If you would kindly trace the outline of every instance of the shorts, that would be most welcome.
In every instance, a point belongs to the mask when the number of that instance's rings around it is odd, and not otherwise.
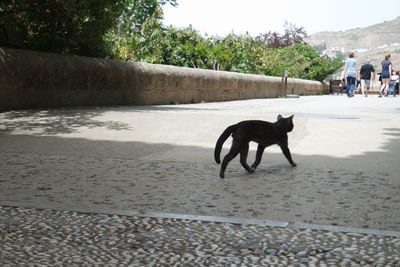
[[[390,72],[385,71],[381,73],[381,78],[384,79],[390,78],[392,76],[388,73]]]
[[[365,88],[369,89],[371,84],[371,80],[363,79],[361,79],[361,85],[363,88],[367,87]]]

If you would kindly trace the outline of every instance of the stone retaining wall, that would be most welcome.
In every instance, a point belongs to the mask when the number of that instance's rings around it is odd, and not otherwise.
[[[173,102],[184,103],[208,102],[260,98],[271,98],[281,95],[281,78],[258,75],[252,75],[228,72],[195,69],[161,65],[73,56],[69,56],[31,51],[0,48],[0,111],[15,109],[68,107],[75,106],[133,105],[169,104]],[[295,94],[314,94],[319,93],[326,89],[320,82],[288,78],[287,93],[291,93],[293,88]]]

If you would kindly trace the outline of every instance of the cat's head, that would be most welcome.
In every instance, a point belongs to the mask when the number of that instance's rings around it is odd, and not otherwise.
[[[283,117],[279,114],[277,118],[278,121],[280,125],[282,125],[287,132],[291,132],[292,131],[294,126],[293,121],[293,119],[294,115],[291,116],[286,118]]]

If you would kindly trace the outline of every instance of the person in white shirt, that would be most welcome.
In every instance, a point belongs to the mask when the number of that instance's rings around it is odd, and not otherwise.
[[[354,58],[354,52],[350,52],[349,54],[349,58],[345,61],[345,66],[342,78],[346,78],[347,84],[347,88],[346,92],[348,97],[350,97],[354,96],[353,90],[354,90],[356,83],[357,78],[358,80],[359,73],[357,67],[357,62]]]
[[[398,73],[400,72],[393,73],[395,72],[393,70],[391,77],[389,88],[389,94],[393,93],[393,97],[397,96],[396,95],[396,90],[395,88],[397,82],[398,84],[399,77]]]

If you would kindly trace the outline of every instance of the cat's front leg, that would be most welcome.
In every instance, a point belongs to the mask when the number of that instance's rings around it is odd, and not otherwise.
[[[287,145],[280,145],[282,151],[285,156],[291,165],[292,167],[296,167],[297,165],[292,159],[290,151]]]

